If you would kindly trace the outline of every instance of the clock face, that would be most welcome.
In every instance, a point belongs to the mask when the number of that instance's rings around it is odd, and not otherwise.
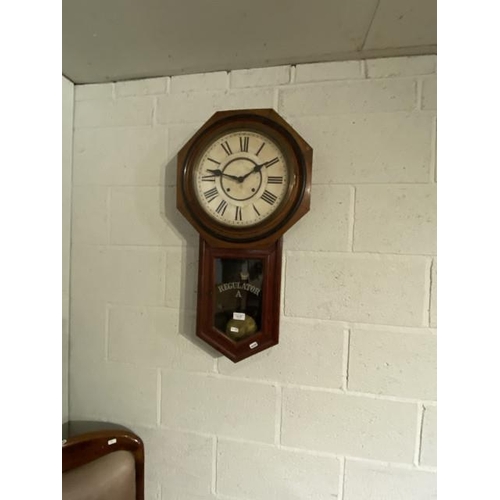
[[[294,176],[283,153],[272,139],[267,136],[252,130],[240,130],[225,133],[209,144],[201,154],[194,167],[193,186],[199,205],[211,218],[224,225],[231,227],[248,227],[256,225],[270,218],[286,200],[289,189],[294,180]]]

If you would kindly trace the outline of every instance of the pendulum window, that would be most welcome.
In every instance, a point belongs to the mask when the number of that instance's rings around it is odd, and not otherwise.
[[[216,258],[215,263],[214,326],[224,335],[236,342],[243,340],[260,331],[262,319],[262,307],[263,261],[259,259],[242,259]]]

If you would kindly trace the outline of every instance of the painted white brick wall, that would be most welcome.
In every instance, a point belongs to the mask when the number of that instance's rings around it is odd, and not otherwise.
[[[134,428],[146,442],[146,497],[153,500],[276,500],[336,498],[340,500],[429,500],[436,497],[436,172],[435,161],[436,57],[425,56],[264,68],[76,87],[75,102],[70,349],[70,417],[113,420]],[[285,235],[280,345],[235,365],[194,336],[198,253],[198,236],[175,209],[176,152],[216,110],[272,106],[299,131],[314,149],[312,211]]]
[[[301,388],[284,388],[283,393],[283,400],[281,434],[281,442],[288,447],[329,452],[338,455],[346,455],[391,462],[412,463],[414,452],[415,430],[414,425],[417,419],[417,405],[413,403],[393,401],[315,390],[305,390]]]
[[[267,500],[271,498],[286,498],[290,500],[328,500],[337,496],[340,468],[338,458],[307,454],[267,445],[253,444],[241,442],[233,442],[221,439],[218,443],[218,490],[223,494],[234,497],[250,498],[256,500]]]

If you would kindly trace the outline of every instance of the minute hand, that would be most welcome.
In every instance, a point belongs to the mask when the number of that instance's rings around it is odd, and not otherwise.
[[[270,163],[274,161],[275,160],[270,160],[268,161],[258,165],[255,165],[253,169],[242,177],[245,179],[253,173],[257,173],[260,172],[261,169],[266,166]]]

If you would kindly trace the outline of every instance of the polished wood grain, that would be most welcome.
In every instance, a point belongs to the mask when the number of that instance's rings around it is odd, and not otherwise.
[[[136,477],[136,500],[144,500],[144,447],[142,439],[128,428],[114,423],[89,421],[69,421],[63,425],[62,460],[62,473],[91,462],[115,451],[124,450],[128,451],[134,456]]]
[[[177,208],[200,234],[197,315],[196,335],[233,361],[237,362],[277,344],[279,339],[282,245],[283,234],[302,218],[310,209],[313,152],[311,146],[273,109],[249,109],[217,112],[202,126],[178,153],[177,170]],[[214,219],[202,208],[196,195],[195,184],[195,168],[207,147],[225,134],[239,131],[254,131],[270,138],[280,149],[287,165],[290,182],[280,205],[268,218],[253,226],[235,227],[225,225]],[[260,330],[245,340],[234,341],[214,326],[215,304],[215,262],[217,258],[251,259],[258,258],[264,262],[263,300]]]
[[[241,249],[218,247],[214,247],[200,238],[198,285],[197,318],[196,335],[204,340],[235,363],[239,361],[278,344],[279,338],[280,304],[282,251],[282,242],[281,238],[265,248],[253,248]],[[261,259],[263,263],[262,306],[261,328],[258,332],[241,341],[233,341],[214,326],[215,306],[215,262],[216,258],[241,259]],[[257,347],[249,347],[257,342]]]
[[[280,116],[273,109],[255,109],[249,110],[226,111],[215,113],[194,135],[178,153],[177,176],[177,208],[207,242],[214,246],[229,248],[265,248],[277,241],[292,226],[309,211],[310,203],[312,160],[312,149],[296,131]],[[194,168],[206,147],[219,137],[227,133],[240,130],[253,130],[269,137],[279,146],[290,168],[291,182],[282,204],[273,215],[258,225],[247,227],[230,227],[216,221],[204,211],[197,199],[194,184]]]

